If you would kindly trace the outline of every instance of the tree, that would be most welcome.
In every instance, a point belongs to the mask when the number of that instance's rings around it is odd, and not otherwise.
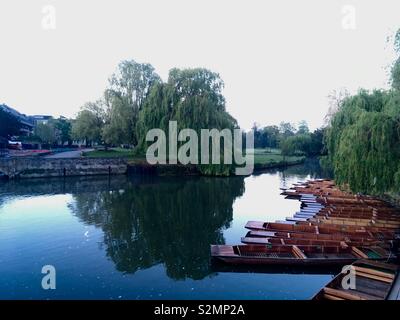
[[[397,90],[400,90],[400,57],[398,57],[393,66],[391,72],[392,87]],[[400,28],[395,35],[394,43],[394,47],[397,54],[400,54]]]
[[[56,129],[56,135],[57,139],[63,146],[66,141],[70,145],[72,142],[71,137],[71,133],[72,125],[71,121],[63,117],[59,117],[58,119],[53,120],[55,131]]]
[[[370,92],[361,89],[358,94],[347,98],[340,109],[333,117],[325,133],[324,142],[328,152],[327,162],[331,165],[334,171],[336,181],[340,184],[346,184],[354,191],[380,194],[386,191],[398,188],[396,177],[400,177],[400,168],[398,160],[400,156],[400,141],[399,104],[398,106],[399,97],[398,92],[377,90]]]
[[[325,128],[319,128],[310,134],[311,139],[311,143],[309,149],[309,155],[312,156],[318,156],[323,155],[325,151],[324,149],[323,140],[324,136]]]
[[[400,90],[400,57],[395,63],[392,69],[392,87],[397,90]]]
[[[102,138],[106,144],[132,144],[134,140],[135,134],[135,120],[134,109],[130,107],[126,100],[126,97],[117,95],[111,95],[109,98],[111,103],[106,116],[106,122],[104,127],[102,131]]]
[[[22,124],[20,122],[17,117],[8,112],[4,110],[0,107],[0,137],[6,138],[7,139],[12,136],[15,135],[19,135],[22,128]]]
[[[52,144],[56,142],[57,138],[55,129],[54,124],[53,122],[49,122],[47,123],[38,123],[35,128],[34,131],[34,135],[38,137],[43,143]]]
[[[329,95],[328,96],[328,101],[329,107],[327,115],[325,117],[325,124],[328,124],[335,113],[338,112],[343,102],[346,98],[350,96],[350,95],[349,91],[345,88],[340,88],[342,89],[331,91]]]
[[[148,144],[145,140],[146,135],[149,130],[155,128],[159,128],[167,132],[169,121],[177,121],[178,129],[190,128],[196,131],[200,137],[200,129],[233,129],[237,127],[237,121],[225,110],[225,100],[222,94],[222,90],[224,85],[219,75],[206,69],[200,68],[194,69],[172,69],[169,74],[168,82],[154,85],[143,105],[139,115],[139,119],[137,129],[137,135],[139,138],[138,150],[144,153],[147,148]],[[203,165],[199,167],[202,172],[206,174],[227,175],[230,171],[230,166],[223,166]]]
[[[104,131],[104,138],[112,143],[128,143],[137,144],[136,128],[135,128],[139,113],[145,99],[153,86],[161,81],[160,77],[155,72],[152,65],[144,63],[138,63],[133,60],[123,61],[119,64],[116,72],[111,77],[109,81],[109,88],[105,91],[106,98],[110,103],[109,116],[108,123]]]
[[[292,136],[294,135],[296,130],[294,126],[291,123],[287,122],[281,122],[279,126],[279,130],[281,134],[282,138],[282,139],[286,139],[287,137]]]
[[[307,122],[305,120],[301,120],[303,121],[300,121],[298,127],[297,134],[308,134],[309,132],[309,128]]]
[[[285,156],[290,155],[310,155],[311,138],[310,134],[300,134],[292,136],[291,136],[282,141],[280,146],[282,154]]]
[[[87,103],[83,106],[72,126],[72,137],[76,140],[85,140],[87,145],[91,145],[93,143],[101,143],[103,137],[101,136],[105,121],[106,113],[105,114],[104,101],[99,100],[94,103],[91,102]]]
[[[254,147],[257,148],[262,148],[261,135],[261,130],[259,129],[259,125],[255,122],[254,121],[252,129],[254,137]]]
[[[267,126],[262,128],[258,128],[255,126],[253,126],[254,136],[254,144],[255,148],[277,148],[279,144],[279,135],[280,137],[279,128],[276,126]]]

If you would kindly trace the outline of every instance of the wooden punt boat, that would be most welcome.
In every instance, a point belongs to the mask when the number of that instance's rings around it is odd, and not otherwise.
[[[342,227],[345,228],[345,232],[359,232],[361,231],[385,234],[385,238],[386,237],[392,238],[399,234],[399,227],[396,227],[377,224],[372,221],[370,224],[350,223],[351,222],[346,223],[346,221],[340,221],[336,220],[334,221],[330,220],[312,219],[304,219],[299,218],[291,222],[299,225],[318,226],[320,229],[326,227],[331,227],[331,230],[341,230]],[[290,222],[291,218],[288,218],[288,222]]]
[[[247,245],[238,245],[234,246],[226,245],[211,245],[211,256],[215,259],[232,264],[271,265],[343,265],[350,264],[359,259],[386,260],[391,257],[388,251],[379,247],[354,247],[328,246],[299,246],[293,245],[283,246]]]
[[[343,225],[354,226],[358,226],[367,228],[384,229],[400,229],[400,224],[396,223],[381,222],[381,220],[369,219],[364,219],[342,218],[328,217],[326,218],[309,218],[309,221],[320,224]]]
[[[317,207],[301,206],[301,212],[316,212],[320,214],[324,214],[332,216],[337,216],[360,217],[360,218],[367,217],[374,217],[378,219],[387,220],[400,221],[400,214],[397,212],[392,213],[384,212],[377,212],[373,210],[357,210],[337,209],[330,207],[323,207],[321,208]]]
[[[251,230],[247,233],[247,237],[258,237],[271,238],[294,239],[322,240],[344,241],[345,242],[356,241],[364,244],[365,245],[375,245],[373,244],[379,245],[384,242],[379,240],[359,237],[355,239],[343,234],[325,234],[305,233],[285,232],[267,231],[263,231]]]
[[[319,227],[319,230],[323,230],[320,232],[325,232],[327,227],[332,233],[338,232],[341,233],[355,233],[359,234],[361,232],[366,232],[370,234],[371,237],[373,234],[381,238],[389,239],[393,239],[399,237],[399,232],[397,228],[384,228],[373,224],[365,226],[351,225],[343,223],[322,223],[319,221],[305,220],[301,221],[299,220],[295,222],[291,222],[292,224],[294,223],[299,226],[310,226]],[[345,231],[339,231],[343,229]],[[291,221],[286,221],[289,223]]]
[[[306,221],[298,224],[289,224],[274,222],[248,221],[245,227],[251,230],[280,231],[289,232],[294,232],[298,233],[301,232],[318,233],[316,234],[322,233],[333,234],[331,233],[352,234],[359,235],[363,236],[367,238],[372,236],[371,232],[364,227],[353,226],[339,225],[322,225],[314,224],[310,222]],[[392,237],[395,232],[389,232]]]
[[[296,245],[319,246],[337,246],[346,247],[348,246],[345,241],[325,240],[321,240],[301,239],[285,238],[287,239],[279,238],[274,238],[252,237],[242,237],[241,242],[245,244],[272,245]]]
[[[384,214],[398,214],[398,209],[379,206],[379,207],[375,206],[371,206],[362,204],[362,203],[354,205],[355,204],[347,205],[329,205],[325,203],[320,203],[327,209],[339,211],[360,212],[372,212]]]
[[[378,215],[372,214],[367,214],[339,213],[333,212],[331,213],[323,211],[317,211],[300,209],[302,210],[295,213],[296,216],[302,216],[308,218],[332,219],[343,220],[353,220],[362,222],[365,221],[369,221],[373,220],[378,223],[383,223],[396,225],[400,225],[400,217],[383,217]]]
[[[359,260],[352,264],[352,269],[355,274],[355,289],[347,289],[343,288],[342,281],[344,277],[349,274],[348,272],[339,274],[312,298],[314,300],[383,300],[388,299],[394,282],[398,273],[398,266],[390,264],[371,261]]]
[[[374,231],[366,230],[365,227],[349,226],[343,225],[337,226],[321,225],[312,225],[311,223],[305,224],[289,224],[269,222],[249,221],[245,227],[251,230],[277,231],[286,232],[304,233],[325,234],[342,234],[354,240],[362,238],[369,239],[387,240],[391,240],[396,238],[396,234],[394,232],[384,231]]]
[[[363,246],[370,245],[379,246],[384,248],[389,249],[389,245],[382,242],[376,241],[372,241],[368,243],[360,241],[349,241],[331,240],[307,239],[285,238],[278,238],[270,237],[272,238],[260,237],[254,237],[249,234],[245,235],[247,236],[241,238],[241,242],[245,244],[273,245],[291,245],[322,246],[338,246],[342,247],[355,246]]]
[[[345,218],[364,219],[369,219],[374,218],[372,219],[380,220],[383,222],[391,222],[398,223],[400,220],[400,215],[393,215],[393,216],[377,214],[370,212],[346,212],[328,211],[320,210],[317,214],[321,215],[325,215],[331,217]]]
[[[400,224],[396,223],[382,222],[381,220],[369,219],[342,218],[332,217],[314,216],[302,214],[296,214],[292,217],[287,217],[286,220],[288,221],[303,222],[308,222],[314,225],[334,225],[337,227],[342,225],[356,227],[363,227],[367,230],[371,230],[380,231],[388,229],[393,229],[394,231],[400,228]]]
[[[343,204],[356,204],[360,203],[360,200],[358,199],[344,198],[335,198],[332,197],[328,198],[323,198],[325,201],[322,203],[326,205],[328,204],[330,205]],[[376,206],[382,205],[382,202],[378,200],[368,199],[363,199],[362,202],[368,205],[378,205]]]

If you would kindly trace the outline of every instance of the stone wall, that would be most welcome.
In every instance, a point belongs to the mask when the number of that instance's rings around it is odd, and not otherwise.
[[[27,178],[50,177],[76,176],[99,175],[106,175],[125,174],[127,171],[127,162],[123,159],[104,159],[100,158],[72,159],[57,159],[35,158],[14,158],[12,159],[0,159],[0,171],[12,179],[15,178]]]

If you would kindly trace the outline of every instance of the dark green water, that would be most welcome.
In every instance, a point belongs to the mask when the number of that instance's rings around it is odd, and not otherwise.
[[[244,268],[234,269],[210,265],[209,244],[237,244],[245,233],[244,225],[249,220],[277,220],[293,214],[299,208],[299,201],[285,200],[280,194],[279,188],[289,186],[295,182],[322,176],[313,162],[282,171],[270,171],[256,176],[225,178],[190,177],[185,178],[124,176],[111,178],[97,177],[0,182],[0,299],[164,299],[308,299],[332,278],[332,274],[325,270],[248,269]],[[56,269],[57,281],[55,290],[43,290],[41,286],[41,268],[45,265],[53,265]]]

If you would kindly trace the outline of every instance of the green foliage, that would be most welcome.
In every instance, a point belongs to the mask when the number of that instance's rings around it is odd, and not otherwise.
[[[93,158],[133,158],[134,155],[133,150],[129,149],[113,148],[112,149],[104,150],[97,150],[85,152],[84,151],[83,156]]]
[[[370,93],[362,89],[357,95],[345,99],[340,109],[333,117],[325,135],[325,142],[328,152],[328,157],[325,161],[332,165],[335,174],[335,178],[339,184],[348,184],[353,191],[373,193],[381,193],[393,189],[398,176],[400,151],[399,147],[400,137],[400,129],[398,120],[399,96],[397,92],[376,90]]]
[[[301,134],[297,135],[291,136],[281,142],[281,150],[283,155],[300,155],[304,154],[308,155],[310,153],[311,137],[309,134]]]
[[[324,155],[325,153],[323,141],[324,137],[325,128],[319,128],[310,134],[311,140],[311,141],[308,152],[310,156],[315,156]]]
[[[105,120],[105,113],[104,104],[102,101],[98,101],[95,103],[86,103],[82,108],[72,126],[72,137],[76,140],[85,140],[88,145],[94,142],[99,143],[101,142],[101,134],[104,126]]]
[[[200,135],[200,129],[233,129],[237,127],[236,121],[225,111],[225,100],[222,94],[224,85],[218,74],[202,68],[181,70],[175,68],[170,71],[168,81],[163,83],[150,64],[141,64],[132,60],[121,62],[109,82],[109,87],[105,92],[103,100],[85,105],[80,112],[72,127],[72,136],[76,139],[90,142],[103,142],[107,145],[114,145],[123,144],[136,145],[136,154],[144,154],[150,144],[145,141],[148,130],[158,128],[168,133],[169,121],[177,121],[178,129],[189,128],[195,130]],[[226,165],[218,166],[200,166],[201,171],[206,174],[214,174],[228,175],[232,168]]]
[[[392,80],[392,87],[397,90],[400,90],[400,57],[394,64],[392,68],[391,76]]]
[[[267,126],[259,129],[255,123],[252,129],[254,136],[254,147],[257,148],[278,148],[280,139],[281,139],[279,129],[277,126]]]
[[[254,149],[254,160],[255,168],[262,168],[271,167],[277,164],[291,164],[299,162],[305,159],[301,156],[287,156],[283,154],[280,149]]]
[[[127,102],[127,97],[115,95],[111,97],[111,107],[108,111],[106,119],[106,123],[102,131],[102,138],[106,144],[112,144],[116,145],[121,144],[130,144],[134,141],[135,121],[134,110]]]
[[[280,140],[280,146],[283,155],[303,155],[311,157],[312,156],[318,156],[323,154],[323,135],[324,129],[317,129],[311,133],[307,131],[308,127],[306,131],[306,129],[299,130],[296,134]]]
[[[53,122],[48,122],[46,123],[38,123],[35,128],[34,131],[34,135],[38,137],[41,141],[41,142],[51,144],[55,143],[57,140],[55,128]]]
[[[301,135],[306,134],[310,133],[309,132],[309,128],[307,122],[304,120],[303,120],[299,122],[298,128],[296,133]]]
[[[400,53],[400,28],[396,33],[394,39],[394,48],[396,52]]]
[[[108,122],[105,127],[103,133],[103,138],[107,143],[118,144],[124,143],[127,144],[136,144],[138,139],[136,135],[136,126],[140,110],[152,87],[161,81],[160,77],[155,72],[153,66],[143,63],[138,63],[133,60],[123,61],[118,65],[117,71],[112,76],[109,81],[109,88],[105,91],[105,96],[109,106]]]
[[[295,134],[296,129],[293,124],[286,122],[281,122],[279,126],[279,130],[281,135],[281,139],[283,140]]]
[[[330,118],[330,122],[324,136],[324,142],[328,155],[320,162],[326,166],[330,166],[334,171],[335,178],[339,184],[347,184],[353,191],[380,194],[387,192],[393,192],[397,193],[400,189],[400,165],[399,161],[400,155],[400,56],[393,65],[391,77],[392,83],[392,89],[388,91],[376,90],[369,92],[361,89],[355,96],[348,96],[342,100],[334,115]],[[400,54],[400,29],[395,36],[394,43],[395,51]]]
[[[110,79],[110,86],[109,90],[113,93],[127,98],[127,103],[135,109],[139,109],[151,88],[157,82],[161,81],[159,76],[155,72],[152,65],[144,63],[138,63],[133,60],[126,60],[119,63],[117,70]]]
[[[59,118],[52,121],[54,121],[54,127],[56,132],[56,136],[62,145],[63,144],[67,141],[70,145],[72,143],[71,138],[71,133],[72,125],[71,121],[62,117]]]
[[[391,74],[392,86],[396,91],[400,90],[400,56],[399,56],[392,66]],[[400,29],[399,29],[396,34],[394,40],[394,48],[397,53],[400,54]]]
[[[225,100],[222,94],[223,83],[218,74],[202,68],[184,70],[174,69],[170,71],[168,82],[155,84],[143,104],[143,106],[139,114],[139,119],[137,127],[137,136],[139,137],[138,152],[144,153],[149,144],[145,140],[147,132],[154,128],[158,128],[167,133],[169,121],[177,121],[178,127],[178,131],[185,128],[190,128],[196,131],[200,137],[200,129],[216,129],[221,130],[226,128],[233,129],[237,127],[236,120],[229,115],[225,109]],[[225,165],[199,165],[201,172],[207,175],[229,175],[231,168]]]
[[[300,121],[297,131],[291,123],[281,122],[279,126],[267,126],[262,128],[258,128],[257,124],[254,124],[252,129],[254,134],[254,148],[281,148],[283,156],[295,155],[317,156],[323,154],[323,129],[318,129],[313,132],[310,132],[306,121]]]

